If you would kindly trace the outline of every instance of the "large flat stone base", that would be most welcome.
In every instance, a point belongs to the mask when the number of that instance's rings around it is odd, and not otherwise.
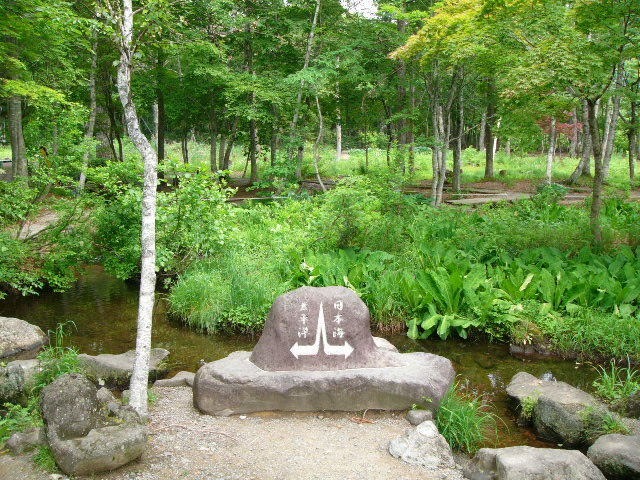
[[[204,365],[196,374],[193,389],[194,405],[202,412],[214,415],[226,415],[274,410],[285,411],[359,411],[367,409],[398,410],[408,409],[415,403],[423,404],[435,411],[454,380],[455,372],[450,361],[444,357],[422,352],[402,354],[396,352],[398,366],[378,368],[359,368],[329,371],[264,371],[249,361],[250,352],[238,351],[223,359]]]

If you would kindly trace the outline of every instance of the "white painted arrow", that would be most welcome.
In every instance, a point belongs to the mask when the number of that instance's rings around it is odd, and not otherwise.
[[[321,302],[320,306],[315,339],[313,345],[299,345],[297,341],[291,348],[290,351],[297,359],[301,356],[313,356],[318,355],[320,340],[322,340],[324,354],[333,356],[344,355],[345,359],[349,357],[354,350],[354,349],[346,340],[343,345],[330,345],[328,342],[325,322],[324,317],[323,305]]]

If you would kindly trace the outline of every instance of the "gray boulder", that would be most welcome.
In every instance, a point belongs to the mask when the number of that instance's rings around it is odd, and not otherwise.
[[[419,409],[412,409],[407,412],[406,419],[411,425],[416,426],[424,422],[433,420],[433,412],[429,410]]]
[[[388,448],[389,452],[392,456],[412,465],[417,465],[431,470],[454,469],[456,465],[451,448],[443,436],[439,433],[435,424],[431,421],[425,421],[417,426],[416,428],[410,429],[402,436],[391,441]]]
[[[464,473],[466,478],[474,480],[605,480],[604,476],[588,458],[578,450],[564,450],[528,447],[527,445],[497,449],[481,448],[472,460],[466,467]]]
[[[640,436],[631,436],[616,434],[610,434],[599,437],[595,442],[588,450],[587,455],[592,462],[601,470],[608,480],[636,480],[640,479]]]
[[[192,387],[193,385],[195,374],[191,372],[185,371],[180,371],[175,375],[171,378],[157,380],[154,384],[154,386],[163,387],[170,387],[187,386]]]
[[[115,388],[126,388],[129,384],[133,369],[133,365],[135,357],[135,350],[131,350],[121,354],[101,354],[94,356],[83,354],[78,356],[81,365],[87,376],[93,379],[103,381],[105,385]],[[161,348],[151,348],[149,368],[149,376],[150,380],[154,380],[166,374],[167,370],[163,367],[162,362],[169,354],[168,350]]]
[[[6,442],[6,446],[14,455],[18,455],[24,452],[46,444],[46,436],[44,428],[34,428],[26,431],[14,433]]]
[[[518,372],[507,387],[507,394],[519,403],[521,412],[530,415],[535,429],[540,437],[546,440],[561,444],[566,447],[578,447],[590,445],[602,430],[603,422],[612,415],[604,405],[596,400],[593,396],[564,382],[542,380],[524,372]]]
[[[333,371],[264,371],[251,362],[249,352],[237,351],[223,359],[204,365],[196,374],[193,387],[195,406],[203,412],[215,415],[226,415],[270,410],[293,411],[310,411],[329,410],[356,411],[368,409],[401,410],[409,409],[414,403],[429,400],[428,407],[432,410],[436,410],[453,381],[455,374],[452,364],[448,359],[436,355],[420,352],[396,355],[396,361],[400,366],[384,368],[355,368]]]
[[[305,370],[309,371],[330,370],[341,370],[355,368],[387,367],[395,365],[393,352],[386,343],[384,348],[378,348],[370,330],[370,315],[367,307],[354,291],[344,287],[333,286],[331,287],[302,287],[282,295],[276,299],[272,307],[261,336],[252,353],[250,360],[261,369],[271,371],[282,371]]]
[[[39,361],[34,358],[29,360],[15,360],[9,363],[4,367],[0,366],[0,405],[6,402],[17,403],[22,403],[26,402],[28,392],[35,384],[35,377],[39,371]]]
[[[96,387],[86,377],[76,374],[62,376],[43,389],[41,406],[46,426],[47,438],[56,461],[61,470],[69,475],[89,475],[114,469],[136,459],[143,453],[146,443],[146,430],[139,417],[130,407],[112,405],[111,397],[102,391],[99,397],[111,403],[107,406],[99,400]]]
[[[48,338],[44,332],[38,327],[20,319],[0,316],[0,360],[4,361],[11,360],[35,358],[39,350],[48,343]]]

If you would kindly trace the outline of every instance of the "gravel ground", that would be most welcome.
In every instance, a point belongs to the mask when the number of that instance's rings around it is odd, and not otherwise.
[[[402,413],[366,412],[365,421],[361,423],[362,414],[340,412],[324,413],[266,413],[227,417],[216,417],[200,414],[193,408],[191,389],[187,387],[157,388],[158,401],[151,409],[151,417],[149,446],[141,459],[113,472],[90,478],[109,480],[153,480],[157,479],[230,480],[270,479],[295,480],[320,479],[324,480],[389,479],[398,480],[463,479],[459,470],[430,471],[423,468],[409,465],[392,457],[387,451],[388,442],[410,428]],[[50,480],[49,476],[35,470],[25,456],[16,458],[3,454],[0,458],[0,480]]]

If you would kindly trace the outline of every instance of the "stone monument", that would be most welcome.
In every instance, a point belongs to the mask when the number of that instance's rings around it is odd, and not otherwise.
[[[274,303],[262,335],[253,352],[237,351],[225,358],[205,365],[197,372],[193,386],[195,407],[206,413],[220,415],[270,410],[299,411],[333,410],[356,411],[367,409],[400,410],[410,408],[413,403],[422,403],[435,411],[453,381],[455,372],[449,359],[422,352],[400,354],[389,342],[371,336],[369,310],[355,292],[344,287],[302,287],[278,297]]]

